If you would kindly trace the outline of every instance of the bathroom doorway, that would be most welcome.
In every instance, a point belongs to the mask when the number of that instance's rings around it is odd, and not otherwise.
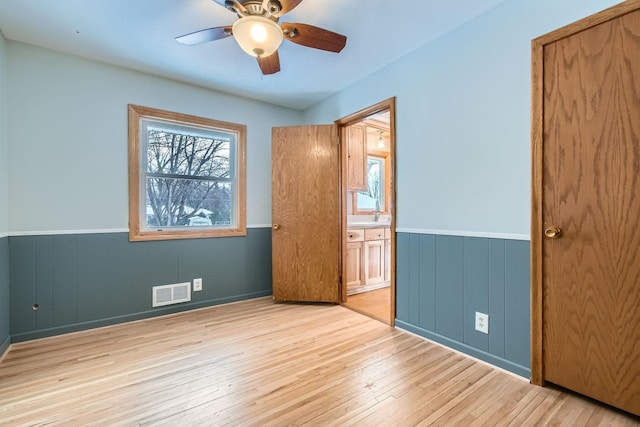
[[[342,169],[342,242],[342,277],[341,300],[343,306],[393,326],[395,322],[395,164],[396,149],[395,128],[395,98],[391,98],[337,121],[340,128]]]

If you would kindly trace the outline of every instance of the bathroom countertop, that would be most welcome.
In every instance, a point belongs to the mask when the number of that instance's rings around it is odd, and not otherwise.
[[[348,223],[347,228],[383,228],[390,227],[390,222],[377,222],[370,221],[366,222],[354,222]]]

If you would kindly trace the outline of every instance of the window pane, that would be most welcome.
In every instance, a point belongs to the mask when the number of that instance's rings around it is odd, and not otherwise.
[[[149,126],[147,130],[147,162],[146,169],[148,173],[159,173],[176,175],[201,176],[226,179],[230,177],[230,139],[215,138],[189,134],[185,132],[180,133]]]
[[[232,216],[233,204],[231,183],[224,182],[199,181],[184,179],[156,178],[147,178],[146,185],[147,194],[146,205],[146,228],[184,227],[208,227],[215,226],[224,227],[232,225]]]
[[[384,211],[386,208],[384,194],[384,159],[370,156],[368,156],[367,191],[357,193],[357,210],[366,211],[370,210],[374,211]]]

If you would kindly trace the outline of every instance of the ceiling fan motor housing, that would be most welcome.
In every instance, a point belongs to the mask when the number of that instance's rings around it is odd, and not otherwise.
[[[271,0],[267,3],[266,8],[263,8],[263,1],[255,0],[237,1],[227,0],[226,3],[227,8],[237,13],[239,17],[250,15],[254,16],[256,15],[265,17],[273,20],[277,22],[278,19],[276,15],[282,10],[282,6],[278,0]],[[247,11],[245,13],[237,7],[236,3],[239,3]]]

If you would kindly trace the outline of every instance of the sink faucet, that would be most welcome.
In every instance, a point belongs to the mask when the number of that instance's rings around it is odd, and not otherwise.
[[[374,216],[374,221],[377,222],[379,221],[380,215],[380,204],[378,200],[376,200],[376,208]]]

